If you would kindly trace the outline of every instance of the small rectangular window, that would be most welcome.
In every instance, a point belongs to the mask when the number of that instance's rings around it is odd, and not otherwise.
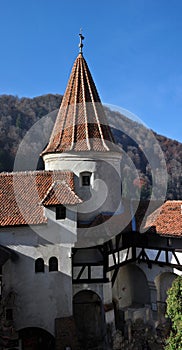
[[[61,206],[57,206],[56,209],[56,220],[61,220],[62,218],[62,220],[66,218],[66,207],[62,205]]]
[[[83,175],[82,178],[82,186],[90,186],[90,176],[88,175]]]

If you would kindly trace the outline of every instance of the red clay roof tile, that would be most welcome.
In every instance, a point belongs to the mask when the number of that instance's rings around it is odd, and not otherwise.
[[[148,217],[146,222],[145,227],[152,227],[154,228],[156,233],[163,235],[170,236],[182,236],[182,200],[168,200],[160,207],[156,210],[150,215]]]
[[[115,144],[114,139],[109,126],[107,122],[105,113],[95,85],[86,62],[81,53],[80,52],[74,64],[62,102],[57,117],[48,146],[45,149],[42,154],[58,152],[77,151],[104,151],[104,152],[118,149]]]
[[[82,203],[82,200],[77,196],[73,190],[71,190],[69,186],[64,182],[57,181],[52,184],[41,203],[45,206],[53,206],[61,204],[69,205],[73,205],[77,204]]]
[[[35,224],[41,224],[47,222],[41,202],[54,182],[58,181],[63,183],[61,187],[64,193],[63,197],[58,197],[58,201],[63,199],[64,204],[73,204],[73,197],[75,201],[75,204],[79,202],[79,198],[74,192],[74,173],[67,171],[27,171],[29,172],[6,173],[0,173],[0,226],[5,226]]]

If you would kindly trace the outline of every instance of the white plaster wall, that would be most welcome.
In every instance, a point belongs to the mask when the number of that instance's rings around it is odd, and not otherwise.
[[[181,266],[182,264],[182,252],[176,252],[176,255],[180,263]],[[178,275],[182,275],[182,271],[179,269],[174,268],[173,272]],[[176,264],[176,261],[173,256],[171,262],[175,264]]]
[[[75,152],[44,155],[45,169],[48,170],[68,170],[74,172],[75,176],[75,189],[79,196],[84,200],[83,204],[79,204],[78,209],[78,220],[82,222],[89,222],[93,221],[95,217],[101,213],[113,215],[112,219],[110,219],[104,224],[88,228],[78,228],[76,247],[88,247],[103,243],[120,232],[118,221],[119,216],[123,211],[121,200],[121,182],[120,169],[121,153],[111,152],[93,152]],[[92,173],[90,186],[81,186],[80,179],[80,174],[83,172],[88,172]]]
[[[17,227],[1,229],[0,240],[0,244],[10,248],[16,252],[19,258],[14,262],[9,260],[3,267],[3,275],[4,293],[8,293],[12,289],[16,294],[14,310],[15,326],[18,330],[27,327],[41,327],[54,335],[54,326],[55,318],[60,317],[68,316],[72,315],[72,280],[71,257],[71,249],[76,238],[76,224],[70,221],[70,228],[72,225],[72,230],[66,225],[60,224],[53,221],[49,220],[47,225]],[[35,273],[35,259],[40,257],[44,259],[45,269],[45,273]],[[53,272],[49,272],[48,264],[50,256],[56,256],[58,260],[58,271]],[[70,216],[68,220],[72,221]],[[57,228],[55,233],[55,227]]]
[[[103,303],[103,304],[108,303],[108,304],[112,302],[112,287],[111,282],[106,282],[108,283],[98,283],[86,284],[88,283],[80,284],[74,284],[73,287],[73,296],[77,294],[79,292],[85,290],[89,290],[95,292],[101,299]]]
[[[56,208],[54,207],[45,208],[45,215],[48,219],[48,220],[47,224],[43,226],[44,225],[31,226],[34,231],[41,237],[53,243],[69,243],[67,242],[74,244],[77,240],[77,210],[76,206],[66,206],[66,216],[65,220],[56,220]]]
[[[91,266],[90,271],[91,269],[90,274],[91,272],[91,278],[95,278],[100,279],[98,278],[103,278],[103,267],[101,266]],[[81,271],[82,267],[78,266],[75,266],[73,269],[73,278],[77,278],[78,275]],[[88,267],[86,267],[83,272],[80,278],[80,280],[85,279],[89,278],[88,277]]]
[[[146,263],[142,263],[138,264],[135,264],[143,270],[146,276],[148,281],[153,283],[156,277],[157,276],[165,272],[171,272],[173,271],[172,267],[166,266],[161,266],[152,264],[152,268],[150,269]]]
[[[83,284],[74,284],[73,287],[73,296],[77,294],[79,292],[85,290],[89,290],[94,292],[99,296],[103,303],[103,284],[99,283],[95,283],[89,284],[85,283]]]
[[[45,169],[48,170],[68,170],[73,171],[76,176],[75,181],[75,188],[79,196],[85,200],[83,204],[79,206],[78,220],[90,220],[101,212],[116,212],[120,208],[121,192],[121,188],[120,165],[121,155],[120,153],[104,152],[80,152],[78,153],[70,153],[50,154],[44,155]],[[90,172],[93,174],[90,187],[80,185],[79,177],[81,172]]]
[[[136,306],[137,307],[142,307],[146,304],[150,304],[150,297],[149,288],[146,276],[142,269],[132,263],[121,267],[117,275],[113,288],[113,297],[118,303],[119,308],[124,308]],[[141,292],[142,289],[142,294]]]

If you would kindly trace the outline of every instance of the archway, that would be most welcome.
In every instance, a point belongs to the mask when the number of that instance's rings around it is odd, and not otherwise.
[[[164,272],[156,277],[155,279],[155,283],[157,291],[157,302],[158,318],[160,322],[165,322],[166,320],[165,318],[166,308],[167,290],[171,287],[172,283],[177,276],[177,275],[171,272]]]
[[[145,320],[147,316],[146,305],[150,304],[150,292],[147,279],[145,273],[137,266],[133,264],[122,266],[119,271],[113,287],[113,301],[115,317],[115,325],[117,329],[124,330],[125,322],[129,319],[135,320],[135,318],[141,318]]]
[[[19,331],[19,336],[22,341],[22,350],[54,350],[55,346],[55,341],[53,336],[48,332],[40,328],[32,327],[27,327],[29,328],[25,328]]]
[[[79,292],[74,296],[73,301],[73,312],[77,330],[78,338],[82,348],[83,349],[91,350],[92,349],[104,349],[105,340],[106,336],[106,330],[104,312],[103,306],[102,302],[100,298],[95,292],[88,290],[84,290]]]
[[[129,307],[138,308],[144,307],[145,305],[150,303],[150,293],[147,279],[144,272],[137,266],[133,264],[132,264],[121,267],[118,273],[113,289],[113,298],[118,301],[118,305],[120,309],[124,309]]]

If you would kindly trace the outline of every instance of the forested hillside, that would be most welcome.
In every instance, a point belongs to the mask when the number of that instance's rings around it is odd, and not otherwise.
[[[29,99],[31,98],[19,98],[14,96],[8,95],[1,95],[0,98],[0,171],[13,171],[14,158],[16,154],[17,148],[19,144],[26,132],[35,123],[42,117],[50,112],[59,108],[62,99],[62,95],[53,95],[49,94]]]
[[[12,171],[18,146],[26,133],[39,119],[51,112],[58,109],[62,99],[62,95],[55,95],[49,94],[29,99],[31,98],[19,98],[14,96],[6,95],[0,96],[0,171]],[[111,112],[107,109],[107,116],[115,137],[117,143],[122,147],[127,159],[131,159],[141,178],[142,194],[143,198],[150,198],[152,183],[152,178],[150,168],[150,161],[142,151],[141,142],[143,143],[146,150],[150,149],[153,141],[150,137],[150,133],[147,133],[145,129],[138,123],[130,120],[117,112]],[[168,185],[167,198],[174,199],[182,199],[182,144],[178,142],[154,133],[154,136],[158,141],[163,152],[167,164],[168,178]],[[158,157],[158,152],[154,145],[154,156]],[[126,175],[128,176],[127,172],[128,166],[125,166]]]

